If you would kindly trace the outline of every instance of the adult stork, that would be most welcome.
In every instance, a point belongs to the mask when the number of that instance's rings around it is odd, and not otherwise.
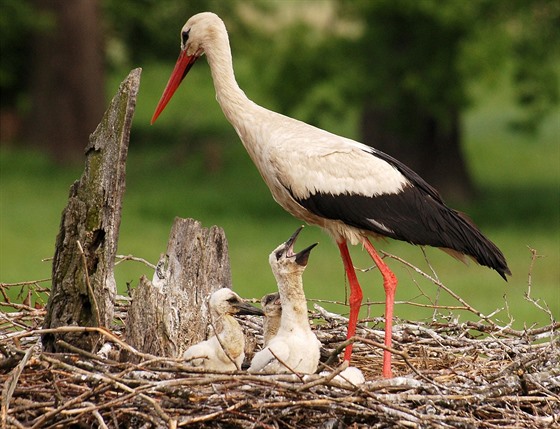
[[[195,15],[188,20],[180,32],[181,48],[177,62],[151,120],[152,125],[158,117],[196,60],[205,54],[210,67],[217,99],[226,117],[233,126],[276,201],[292,215],[310,224],[318,225],[333,237],[338,245],[350,286],[348,338],[354,336],[362,297],[362,293],[346,243],[363,245],[382,274],[386,297],[385,310],[385,345],[390,347],[394,299],[397,279],[375,250],[368,237],[388,237],[418,245],[427,245],[441,248],[459,258],[470,257],[480,264],[495,269],[505,280],[510,271],[502,252],[464,215],[446,206],[438,192],[404,164],[381,151],[263,108],[251,101],[239,87],[235,79],[227,30],[222,20],[213,13],[206,12]],[[383,376],[391,377],[390,354],[386,349],[383,361]],[[350,361],[352,345],[346,348],[344,358]]]

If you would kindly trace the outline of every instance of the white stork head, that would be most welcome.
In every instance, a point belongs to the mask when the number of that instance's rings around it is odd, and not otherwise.
[[[239,314],[241,315],[245,314],[252,315],[263,315],[263,311],[247,303],[238,295],[229,288],[222,288],[213,293],[210,297],[209,304],[210,310],[218,316]]]
[[[269,256],[269,262],[275,276],[279,275],[289,275],[303,272],[307,264],[311,250],[319,243],[315,243],[297,253],[294,253],[293,248],[299,234],[303,228],[303,226],[296,230],[294,234],[284,243],[277,247]]]
[[[194,15],[190,18],[183,27],[180,34],[181,42],[181,50],[175,66],[160,100],[154,112],[151,122],[153,124],[165,107],[195,62],[199,58],[204,54],[207,47],[217,45],[217,39],[224,39],[220,41],[229,47],[229,41],[227,35],[227,31],[223,22],[216,14],[209,12],[205,12]]]
[[[261,302],[261,306],[263,310],[264,314],[267,318],[278,318],[281,316],[282,310],[279,292],[274,293],[270,293],[262,297]]]

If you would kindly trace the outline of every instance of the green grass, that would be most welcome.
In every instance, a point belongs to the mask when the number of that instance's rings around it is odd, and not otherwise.
[[[155,126],[148,127],[149,119],[169,73],[166,67],[146,67],[143,73],[127,167],[127,188],[123,209],[119,247],[119,254],[131,254],[155,262],[164,250],[174,216],[196,218],[206,226],[217,225],[224,227],[229,243],[234,288],[244,297],[259,297],[276,288],[267,260],[270,251],[289,236],[300,224],[275,204],[261,179],[215,101],[207,68],[197,65]],[[547,323],[547,316],[525,300],[531,255],[527,245],[537,250],[540,255],[532,271],[532,296],[545,301],[557,319],[560,311],[560,168],[558,112],[544,123],[540,135],[535,137],[513,133],[506,125],[515,112],[507,98],[507,88],[488,96],[465,117],[465,152],[480,192],[479,199],[463,208],[505,253],[514,276],[506,283],[494,272],[473,263],[467,266],[434,249],[426,249],[428,260],[442,282],[482,312],[489,313],[508,304],[516,326]],[[0,282],[15,282],[50,277],[50,263],[40,261],[52,255],[61,212],[65,205],[69,187],[81,174],[81,168],[62,168],[51,163],[44,155],[11,147],[2,149],[0,158]],[[336,246],[317,228],[309,227],[300,235],[299,246],[317,241],[321,244],[313,251],[305,276],[305,286],[308,299],[345,300],[346,281]],[[404,302],[427,303],[436,299],[437,291],[433,285],[396,261],[388,261],[399,277],[396,314],[400,318],[419,319],[430,318],[433,312]],[[399,256],[425,271],[431,272],[420,248],[393,241],[377,243],[378,248]],[[135,286],[141,274],[153,275],[143,264],[125,261],[116,268],[117,282],[122,293],[128,282]],[[380,276],[373,270],[359,274],[366,299],[377,302],[384,300]],[[217,159],[206,150],[209,146],[221,148],[221,169],[212,172],[207,166],[208,161]],[[368,268],[372,262],[359,247],[351,249],[357,267]],[[445,294],[441,293],[440,304],[458,305]],[[371,317],[384,313],[380,303],[371,308]],[[328,309],[344,313],[347,307],[326,305]],[[113,92],[124,75],[112,80],[110,87]],[[467,312],[457,312],[461,320],[473,318]],[[499,315],[505,322],[508,318],[505,311]]]

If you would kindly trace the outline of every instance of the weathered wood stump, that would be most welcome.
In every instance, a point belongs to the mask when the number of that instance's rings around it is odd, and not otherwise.
[[[125,170],[130,132],[140,80],[141,68],[132,71],[120,86],[101,122],[91,136],[86,151],[85,169],[81,178],[72,185],[67,206],[63,211],[60,229],[56,242],[52,273],[52,288],[47,307],[47,312],[44,322],[45,329],[68,325],[110,327],[113,318],[116,287],[113,271],[121,218],[121,208],[125,187]],[[57,340],[61,339],[85,350],[95,351],[99,338],[97,333],[60,334],[44,334],[42,340],[45,351],[58,351]]]
[[[209,316],[207,306],[207,298],[214,291],[223,287],[231,287],[231,274],[228,251],[228,246],[224,231],[218,227],[204,228],[197,220],[176,218],[172,227],[166,253],[160,260],[152,281],[143,276],[134,292],[125,330],[125,341],[142,352],[160,356],[179,357],[188,346],[205,339]],[[133,360],[133,356],[126,354],[120,357],[124,360]]]

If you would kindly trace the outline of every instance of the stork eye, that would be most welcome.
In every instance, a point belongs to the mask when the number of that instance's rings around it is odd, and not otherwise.
[[[231,304],[237,303],[238,301],[236,297],[232,297],[228,299],[227,298],[227,302]]]
[[[187,42],[189,37],[190,29],[189,30],[183,31],[181,35],[183,47]]]

